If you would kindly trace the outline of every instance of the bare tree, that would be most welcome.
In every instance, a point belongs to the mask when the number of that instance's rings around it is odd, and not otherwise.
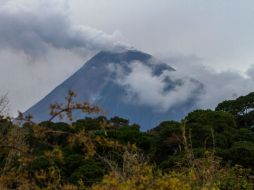
[[[8,110],[8,106],[9,102],[7,94],[0,96],[0,115],[5,115],[6,114]]]

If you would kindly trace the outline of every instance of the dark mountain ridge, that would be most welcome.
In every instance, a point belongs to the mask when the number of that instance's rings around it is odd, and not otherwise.
[[[111,66],[116,67],[121,67],[122,71],[121,75],[128,75],[131,71],[129,66],[133,61],[140,62],[152,70],[152,75],[159,76],[165,71],[175,72],[175,70],[167,64],[156,60],[151,55],[135,50],[127,50],[129,51],[117,52],[107,52],[103,51],[97,54],[86,63],[79,70],[57,87],[41,100],[25,112],[25,114],[31,114],[36,122],[44,121],[49,119],[49,105],[55,102],[65,102],[64,98],[70,89],[77,94],[76,101],[79,102],[87,101],[93,104],[100,106],[107,113],[106,116],[109,117],[117,116],[129,119],[131,123],[136,123],[140,125],[143,130],[149,129],[164,120],[171,120],[169,119],[179,120],[195,107],[195,97],[191,98],[181,106],[164,111],[159,111],[148,105],[131,102],[127,100],[127,96],[126,87],[119,85],[116,81],[117,76],[120,73],[113,72],[109,69]],[[169,91],[173,89],[176,84],[168,77],[165,80],[167,84],[164,90]],[[83,113],[75,112],[74,117],[76,120],[84,117]],[[199,87],[202,88],[201,82]]]

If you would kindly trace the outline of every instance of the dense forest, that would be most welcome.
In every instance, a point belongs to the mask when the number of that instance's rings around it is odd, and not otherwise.
[[[87,103],[74,103],[75,94],[70,92],[64,104],[53,103],[50,109],[51,119],[40,123],[34,123],[31,116],[20,116],[14,120],[3,114],[0,118],[0,189],[58,189],[73,190],[77,189],[104,190],[153,190],[216,189],[253,189],[254,175],[254,93],[231,100],[224,101],[217,106],[215,110],[196,110],[190,113],[181,121],[164,121],[149,131],[140,131],[140,126],[120,117],[108,118],[104,116],[88,117],[89,114],[98,114],[102,113],[100,109]],[[73,121],[72,113],[77,110],[84,112],[84,119]],[[68,119],[70,122],[53,122],[56,117]]]

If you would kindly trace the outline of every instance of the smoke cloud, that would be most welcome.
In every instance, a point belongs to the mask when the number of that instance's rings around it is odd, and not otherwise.
[[[0,48],[4,49],[8,48],[21,51],[30,56],[44,56],[52,48],[72,50],[86,50],[90,51],[107,50],[116,50],[126,47],[119,39],[123,39],[121,33],[117,31],[110,35],[106,34],[103,32],[90,27],[75,24],[70,21],[66,9],[58,9],[56,5],[56,1],[49,1],[47,0],[42,2],[38,1],[32,5],[24,2],[22,3],[30,5],[27,7],[19,3],[15,3],[12,1],[8,1],[0,7]]]
[[[90,58],[99,51],[104,50],[120,50],[128,46],[120,32],[117,31],[112,34],[107,34],[91,27],[77,24],[72,21],[69,16],[68,5],[68,1],[62,0],[6,0],[0,2],[0,95],[8,93],[10,112],[11,115],[16,115],[17,110],[24,111],[39,100],[77,70]]]

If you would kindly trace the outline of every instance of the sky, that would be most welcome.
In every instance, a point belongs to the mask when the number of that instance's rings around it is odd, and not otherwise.
[[[119,30],[129,41],[132,45],[136,47],[152,54],[157,54],[178,53],[186,55],[195,55],[200,57],[206,61],[206,63],[218,70],[227,69],[238,70],[242,72],[253,62],[254,57],[253,53],[254,47],[254,40],[253,36],[254,30],[253,20],[254,16],[254,2],[251,0],[238,1],[240,0],[213,0],[209,1],[199,0],[124,0],[74,0],[70,7],[71,16],[76,22],[91,26],[109,33]]]
[[[0,0],[0,94],[7,94],[10,102],[9,113],[14,116],[17,110],[24,111],[38,101],[79,68],[90,58],[100,50],[117,50],[123,48],[135,48],[151,54],[173,66],[178,72],[180,77],[187,76],[195,78],[205,84],[207,93],[200,99],[200,107],[213,107],[221,100],[242,95],[254,90],[253,80],[254,76],[254,40],[253,36],[254,30],[253,20],[254,16],[254,2],[250,0],[241,1],[237,0],[215,0],[209,1],[197,0],[70,0]],[[158,88],[158,78],[157,81],[150,81]],[[143,69],[139,76],[147,76]],[[163,98],[154,94],[156,100]],[[135,87],[139,89],[136,82]]]

